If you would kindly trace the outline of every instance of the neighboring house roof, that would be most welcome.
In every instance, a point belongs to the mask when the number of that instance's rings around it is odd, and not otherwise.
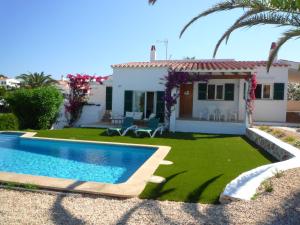
[[[212,71],[216,70],[220,71],[221,70],[252,70],[258,67],[266,67],[268,61],[246,61],[224,60],[156,60],[158,61],[146,62],[134,62],[119,64],[112,65],[112,68],[167,68],[178,71],[197,71],[201,70]],[[290,65],[283,62],[277,62],[272,64],[272,66],[277,67],[286,67]]]

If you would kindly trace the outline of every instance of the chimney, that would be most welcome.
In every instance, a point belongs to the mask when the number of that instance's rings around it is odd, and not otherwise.
[[[152,45],[151,47],[150,58],[150,62],[157,60],[156,59],[156,50],[155,45]]]
[[[272,53],[277,46],[277,43],[276,42],[272,42],[269,55]],[[277,61],[278,59],[277,54],[274,59],[274,61]]]

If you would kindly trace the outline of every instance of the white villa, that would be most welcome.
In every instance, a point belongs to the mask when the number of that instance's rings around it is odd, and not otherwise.
[[[246,113],[245,94],[248,88],[247,80],[255,74],[257,82],[255,93],[254,109],[252,118],[256,122],[286,122],[288,109],[287,90],[289,79],[299,80],[300,74],[296,68],[299,64],[281,60],[274,61],[268,74],[266,67],[266,61],[237,61],[229,59],[223,60],[156,60],[155,46],[151,46],[150,62],[132,62],[113,65],[112,83],[106,89],[106,96],[103,110],[110,111],[112,119],[123,118],[129,112],[142,112],[142,120],[146,120],[151,114],[155,114],[163,122],[165,118],[166,108],[164,100],[166,77],[169,73],[187,74],[191,77],[196,76],[191,82],[187,81],[183,82],[176,88],[172,88],[172,95],[178,95],[177,103],[172,108],[169,127],[171,131],[215,133],[236,134],[244,134],[249,121]],[[202,81],[200,77],[207,78]]]
[[[12,78],[0,78],[0,87],[2,87],[6,89],[9,89],[16,88],[20,87],[20,81],[16,79]]]

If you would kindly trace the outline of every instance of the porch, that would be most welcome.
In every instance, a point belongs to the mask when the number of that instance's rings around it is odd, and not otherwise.
[[[246,97],[249,92],[249,83],[247,79],[250,77],[249,73],[240,73],[235,75],[227,75],[211,74],[209,79],[206,81],[193,80],[180,84],[178,89],[172,90],[173,96],[177,95],[177,102],[174,106],[170,118],[170,131],[192,132],[223,134],[245,134],[246,129],[248,126],[248,116],[246,110]]]

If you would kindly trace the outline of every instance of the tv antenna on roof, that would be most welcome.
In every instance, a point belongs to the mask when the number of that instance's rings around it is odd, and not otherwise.
[[[165,40],[157,40],[156,43],[163,43],[165,46],[165,55],[166,53],[165,57],[166,55],[166,60],[168,60],[168,42],[169,44],[168,39],[163,39]]]

